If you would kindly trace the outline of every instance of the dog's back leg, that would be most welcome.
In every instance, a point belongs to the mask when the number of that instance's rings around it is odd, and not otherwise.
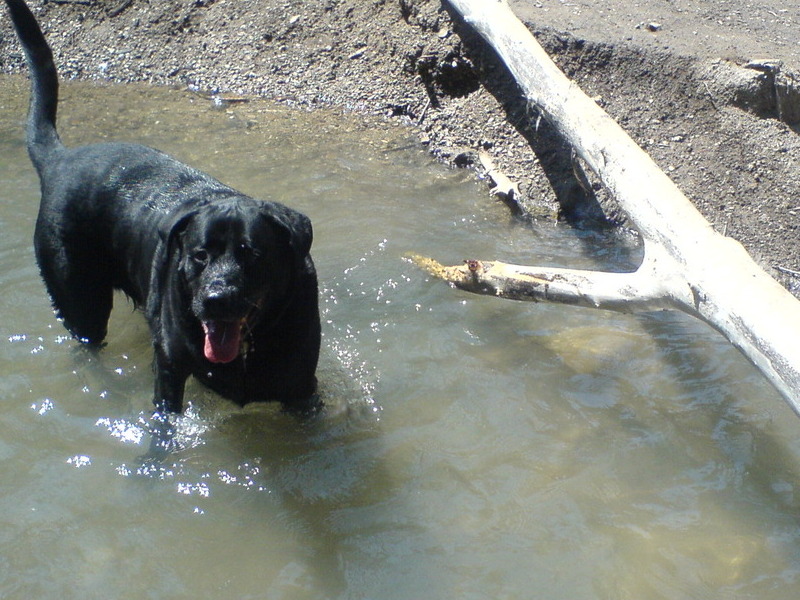
[[[84,343],[99,344],[104,340],[107,332],[107,325],[113,305],[113,290],[112,283],[105,269],[94,260],[69,254],[62,248],[54,251],[43,248],[37,243],[37,255],[42,275],[58,317],[62,319],[67,330],[76,338]]]

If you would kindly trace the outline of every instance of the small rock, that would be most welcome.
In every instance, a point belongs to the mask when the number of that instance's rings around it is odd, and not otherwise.
[[[465,168],[471,166],[475,163],[475,157],[473,151],[464,151],[457,154],[453,157],[453,162],[456,167],[461,168]]]
[[[655,32],[660,31],[663,27],[661,23],[655,22],[642,22],[636,25],[636,29],[647,29],[648,31]]]
[[[782,61],[777,59],[753,59],[744,65],[745,68],[776,73],[782,68]]]

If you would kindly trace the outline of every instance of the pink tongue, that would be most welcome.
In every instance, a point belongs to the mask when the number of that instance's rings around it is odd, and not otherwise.
[[[241,342],[241,326],[239,322],[219,321],[210,321],[202,323],[205,334],[204,351],[206,359],[215,363],[227,363],[233,361],[239,354]]]

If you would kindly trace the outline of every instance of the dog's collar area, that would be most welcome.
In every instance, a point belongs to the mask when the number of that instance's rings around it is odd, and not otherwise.
[[[260,300],[253,305],[253,306],[245,317],[242,322],[242,331],[240,353],[243,359],[246,360],[250,352],[255,349],[253,330],[258,316],[260,312],[262,301]]]

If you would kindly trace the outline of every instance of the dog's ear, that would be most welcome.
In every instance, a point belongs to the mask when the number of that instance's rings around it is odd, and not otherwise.
[[[197,209],[180,211],[162,224],[159,230],[159,234],[168,256],[172,254],[180,240],[181,234],[184,232],[191,221],[197,214]]]
[[[310,219],[304,214],[282,205],[266,201],[261,211],[262,216],[288,234],[290,245],[301,261],[309,254],[313,239],[313,232]]]
[[[187,226],[196,215],[196,210],[183,211],[166,220],[159,225],[158,232],[160,240],[160,247],[156,252],[151,266],[150,279],[150,291],[145,309],[149,319],[154,315],[159,316],[162,304],[168,295],[181,287],[175,282],[182,282],[183,278],[171,276],[180,271],[181,251],[181,237]]]

